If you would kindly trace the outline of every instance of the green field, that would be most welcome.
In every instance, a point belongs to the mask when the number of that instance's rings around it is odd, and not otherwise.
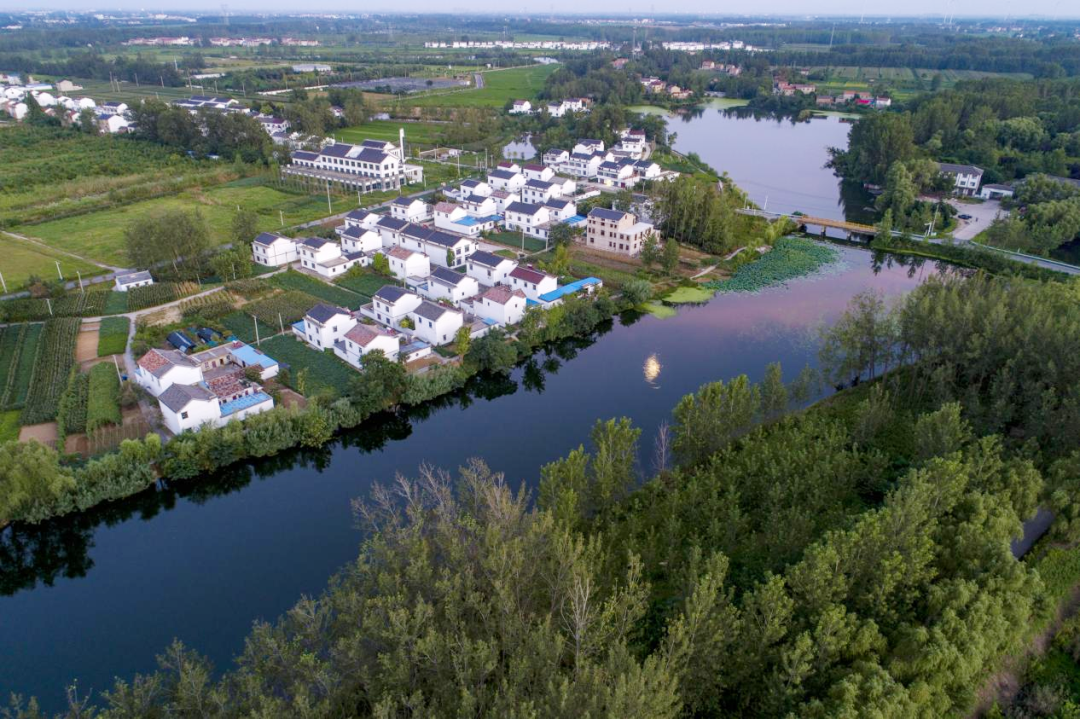
[[[16,410],[0,412],[0,442],[12,441],[18,440],[19,434],[19,422],[18,424],[19,412]]]
[[[25,403],[36,358],[43,324],[18,324],[5,327],[0,335],[0,409],[9,410],[19,410]]]
[[[337,284],[361,295],[365,297],[365,302],[370,301],[371,297],[382,287],[388,284],[396,284],[397,281],[392,277],[388,277],[369,272],[357,275],[347,274],[336,281]]]
[[[437,144],[443,132],[443,127],[440,123],[420,122],[405,122],[389,120],[380,120],[365,123],[361,125],[333,131],[334,136],[340,141],[354,143],[358,143],[366,139],[385,140],[397,143],[399,139],[399,129],[404,127],[407,143]]]
[[[99,357],[122,353],[126,350],[130,321],[127,317],[107,317],[102,320],[99,331],[97,353]]]
[[[289,365],[289,385],[293,390],[302,391],[297,387],[301,380],[298,376],[302,370],[307,369],[303,394],[310,394],[327,389],[339,394],[356,375],[356,371],[329,352],[318,352],[292,335],[280,335],[263,342],[260,346],[261,350],[279,362]]]
[[[107,269],[68,256],[46,247],[3,233],[0,237],[0,270],[8,291],[14,291],[26,285],[29,278],[35,276],[49,280],[58,278],[56,261],[60,261],[60,271],[66,279],[75,280],[79,271],[84,280],[99,274],[106,273]]]
[[[137,219],[162,209],[199,210],[209,226],[212,241],[217,244],[227,241],[230,224],[238,206],[255,211],[259,216],[259,230],[280,230],[279,210],[283,214],[286,227],[328,215],[325,197],[284,191],[249,178],[202,190],[187,190],[177,195],[139,202],[120,207],[20,228],[24,234],[38,238],[55,247],[99,261],[121,266],[127,263],[124,238],[124,230]]]
[[[1029,73],[997,73],[968,70],[944,70],[857,66],[821,66],[810,68],[810,72],[815,74],[824,74],[825,80],[816,80],[819,91],[840,93],[844,90],[867,90],[881,86],[893,89],[893,96],[899,99],[913,95],[918,91],[929,90],[935,75],[942,75],[942,89],[953,87],[957,82],[994,77],[1004,77],[1023,80],[1033,78]]]
[[[324,302],[354,310],[366,299],[353,291],[323,281],[296,271],[287,271],[269,278],[270,284],[283,290],[296,290],[312,296]]]
[[[465,107],[471,106],[501,108],[510,99],[532,99],[543,86],[547,77],[557,69],[559,65],[535,65],[526,67],[483,72],[484,87],[479,89],[472,88],[438,94],[425,95],[409,103],[416,106]]]
[[[546,244],[543,240],[525,235],[523,240],[523,234],[518,231],[502,231],[504,232],[493,233],[483,238],[488,241],[510,247],[521,252],[524,243],[524,251],[529,252],[535,252],[545,250]]]

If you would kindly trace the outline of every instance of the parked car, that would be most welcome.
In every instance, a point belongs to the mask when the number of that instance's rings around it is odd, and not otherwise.
[[[958,215],[959,219],[967,221],[972,219],[972,216],[969,214],[962,214]]]

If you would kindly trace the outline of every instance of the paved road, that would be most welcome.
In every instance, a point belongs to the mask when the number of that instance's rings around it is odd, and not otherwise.
[[[475,89],[482,89],[484,86],[484,79],[482,73],[474,73]]]

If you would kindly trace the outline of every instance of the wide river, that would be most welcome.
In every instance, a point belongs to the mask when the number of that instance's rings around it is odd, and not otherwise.
[[[680,397],[706,383],[743,374],[759,380],[767,363],[781,361],[790,380],[806,364],[816,365],[816,328],[835,319],[855,293],[871,288],[895,297],[914,288],[935,266],[880,265],[867,250],[842,247],[843,262],[824,277],[804,279],[757,295],[724,295],[703,306],[683,307],[670,319],[647,316],[617,320],[588,341],[571,342],[540,355],[505,381],[479,381],[461,395],[400,417],[388,417],[338,438],[318,451],[292,452],[195,481],[162,486],[98,511],[28,529],[0,532],[0,698],[13,691],[38,696],[46,709],[60,709],[64,686],[77,679],[81,694],[110,688],[115,676],[127,678],[155,668],[155,656],[176,636],[226,669],[255,620],[274,620],[304,594],[319,594],[333,572],[356,556],[361,537],[353,522],[349,500],[366,496],[373,484],[416,471],[421,462],[451,469],[478,455],[514,482],[536,487],[540,467],[583,443],[596,419],[627,415],[643,430],[643,471],[656,430]],[[681,150],[694,150],[756,196],[758,189],[770,191],[770,207],[799,202],[806,212],[840,207],[836,179],[825,170],[809,185],[800,170],[822,166],[826,146],[844,143],[846,126],[832,118],[799,125],[730,118],[708,111],[690,123],[672,122]]]

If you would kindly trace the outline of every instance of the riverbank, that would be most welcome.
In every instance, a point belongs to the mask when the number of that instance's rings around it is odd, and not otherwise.
[[[512,339],[498,332],[476,341],[460,364],[446,366],[422,374],[406,375],[402,366],[386,361],[383,371],[358,373],[351,387],[334,398],[316,398],[305,408],[279,406],[243,421],[178,435],[164,444],[157,435],[122,442],[119,450],[74,467],[61,464],[59,453],[37,443],[10,443],[3,448],[11,455],[12,468],[17,476],[21,467],[33,467],[35,471],[22,479],[22,491],[13,491],[0,525],[39,522],[86,510],[101,503],[135,495],[162,479],[187,479],[215,471],[242,460],[273,455],[296,446],[317,447],[328,441],[336,432],[355,427],[373,415],[403,404],[417,405],[461,389],[470,378],[482,372],[502,373],[531,356],[544,343],[591,333],[597,326],[630,307],[603,294],[593,299],[572,298],[520,325]]]

